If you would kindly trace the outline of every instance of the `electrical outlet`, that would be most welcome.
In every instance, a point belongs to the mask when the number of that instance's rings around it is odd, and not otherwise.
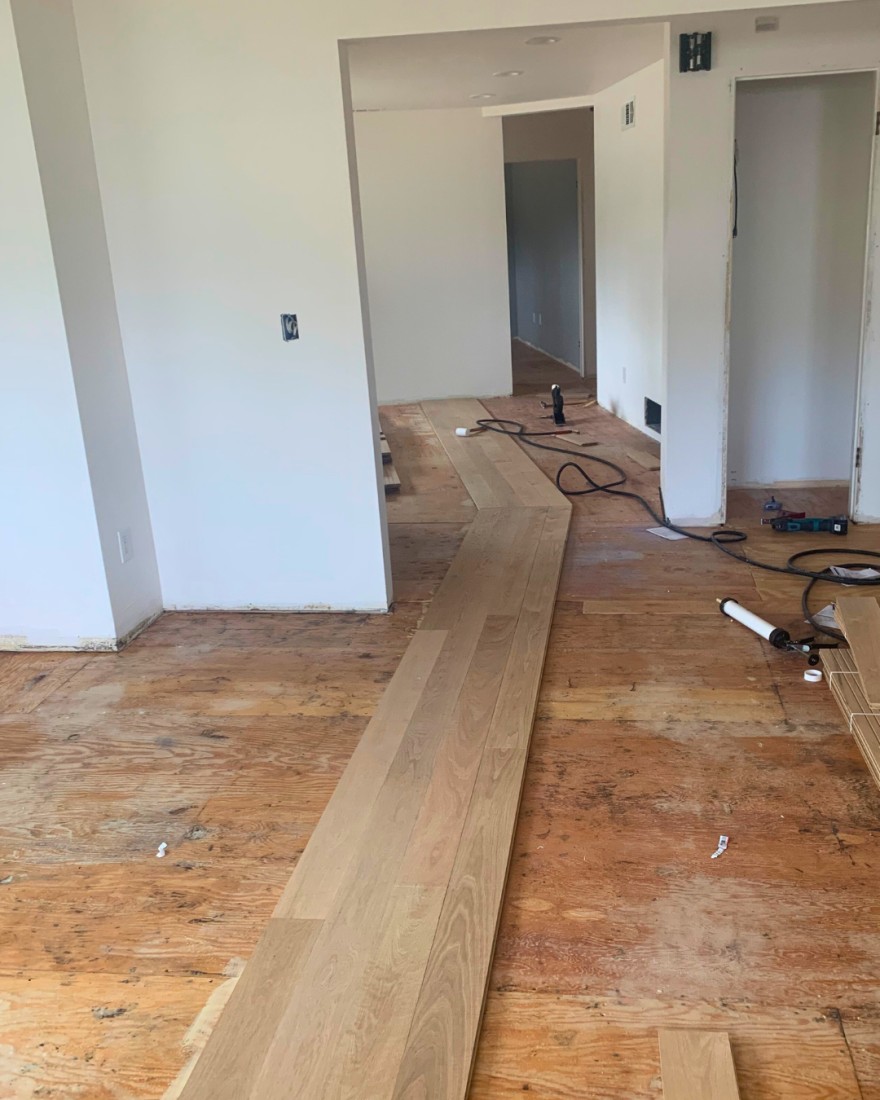
[[[121,563],[124,564],[130,561],[134,554],[131,532],[129,528],[117,531],[117,537]]]
[[[296,314],[281,314],[282,336],[285,342],[299,339],[298,322]]]

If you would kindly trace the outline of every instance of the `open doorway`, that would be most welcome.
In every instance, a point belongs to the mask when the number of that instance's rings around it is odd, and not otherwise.
[[[593,112],[590,108],[507,116],[503,124],[508,272],[514,393],[544,392],[554,381],[566,388],[587,388],[595,392],[595,345],[596,339],[593,163]]]
[[[778,497],[788,509],[830,515],[850,510],[855,457],[869,197],[874,126],[875,74],[857,72],[816,76],[739,81],[736,96],[736,203],[732,269],[727,467],[729,495],[744,490]]]

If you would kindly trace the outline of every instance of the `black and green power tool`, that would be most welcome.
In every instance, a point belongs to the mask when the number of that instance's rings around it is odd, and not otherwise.
[[[848,520],[846,516],[835,516],[824,518],[801,517],[799,518],[782,516],[771,520],[770,525],[773,530],[785,532],[807,532],[811,533],[826,532],[842,535],[846,535],[848,531]]]

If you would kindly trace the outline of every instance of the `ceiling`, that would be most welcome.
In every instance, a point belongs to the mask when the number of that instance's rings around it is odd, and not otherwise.
[[[661,23],[617,25],[580,25],[560,27],[522,28],[370,39],[348,43],[353,106],[356,111],[439,108],[478,107],[593,94],[664,57],[665,26]],[[527,39],[550,36],[560,40],[551,44],[527,44]],[[492,75],[521,70],[522,76]]]

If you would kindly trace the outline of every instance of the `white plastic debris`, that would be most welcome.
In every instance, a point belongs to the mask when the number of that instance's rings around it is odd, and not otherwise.
[[[711,857],[712,859],[716,859],[722,855],[727,849],[729,841],[729,837],[726,835],[721,835],[719,838],[718,847]]]
[[[823,671],[820,669],[811,668],[804,671],[804,681],[817,683],[823,681]]]
[[[665,527],[646,528],[646,532],[670,541],[677,541],[687,538],[687,536],[678,532],[673,531]]]
[[[816,625],[824,628],[839,629],[839,625],[836,618],[835,605],[830,603],[814,614],[813,619]]]
[[[162,858],[166,855],[166,850],[168,846],[166,842],[161,842],[158,847],[156,858]]]
[[[849,568],[842,566],[832,565],[829,571],[835,576],[851,579],[874,579],[880,577],[880,572],[870,567]]]

